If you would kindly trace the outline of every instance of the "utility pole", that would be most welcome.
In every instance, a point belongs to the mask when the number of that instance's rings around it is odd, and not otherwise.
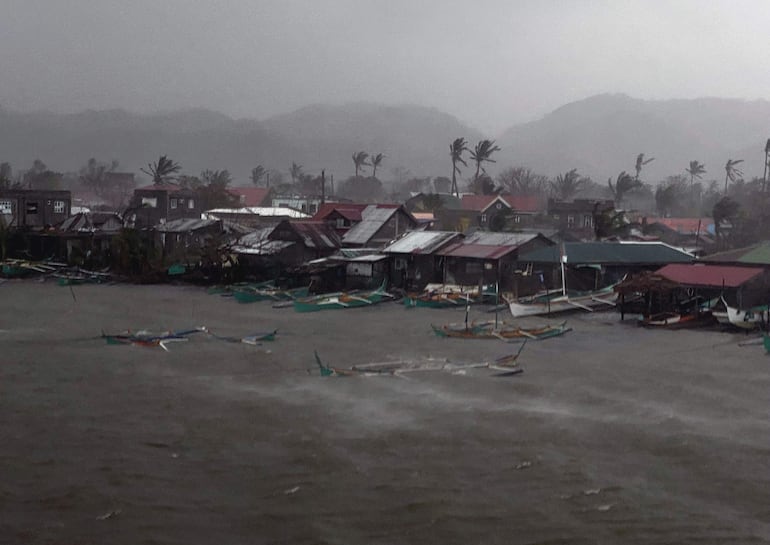
[[[321,200],[320,202],[322,206],[325,202],[325,170],[322,170],[321,177]]]
[[[765,151],[764,169],[762,190],[764,194],[766,190],[767,182],[767,174],[768,168],[770,161],[770,139],[768,139],[766,144]]]

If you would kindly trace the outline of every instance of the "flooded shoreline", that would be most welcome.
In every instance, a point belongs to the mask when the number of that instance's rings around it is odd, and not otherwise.
[[[486,369],[411,373],[402,377],[320,377],[312,353],[338,366],[407,359],[459,363],[488,361],[516,350],[519,345],[490,340],[439,339],[429,325],[463,321],[462,309],[408,309],[394,302],[366,308],[303,314],[261,303],[242,305],[193,287],[112,285],[66,288],[34,282],[13,282],[0,285],[5,310],[0,317],[0,418],[10,440],[0,446],[6,477],[0,485],[1,533],[15,543],[149,543],[553,543],[770,542],[770,496],[766,466],[770,446],[767,413],[768,361],[761,346],[738,347],[745,335],[712,331],[653,331],[621,323],[618,313],[572,314],[556,319],[526,318],[527,325],[568,320],[573,330],[562,337],[528,343],[520,358],[521,376],[496,378]],[[277,340],[254,346],[198,337],[162,348],[106,345],[100,333],[131,329],[176,330],[200,326],[232,337],[278,329]],[[474,308],[472,318],[487,320],[492,316]]]

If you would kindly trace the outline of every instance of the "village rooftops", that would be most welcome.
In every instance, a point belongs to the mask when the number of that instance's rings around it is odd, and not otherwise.
[[[478,231],[470,235],[463,240],[454,242],[440,250],[437,255],[452,257],[464,257],[478,259],[496,260],[516,250],[523,245],[539,238],[545,239],[540,234],[518,233],[494,233]]]
[[[647,217],[643,219],[649,225],[659,224],[680,234],[714,234],[715,230],[714,226],[714,222],[712,218],[679,218]]]
[[[214,225],[220,222],[218,220],[210,219],[186,218],[177,219],[156,225],[155,228],[158,232],[175,233],[184,233],[194,231]]]
[[[460,233],[452,231],[411,231],[382,250],[383,253],[404,254],[431,254],[451,242],[463,236]]]
[[[149,191],[159,191],[171,193],[176,192],[188,190],[188,189],[177,184],[169,183],[164,183],[160,184],[152,184],[135,189],[134,191],[140,191],[138,192]]]
[[[659,242],[568,242],[563,244],[563,250],[567,262],[571,264],[592,264],[652,265],[674,263],[688,263],[694,261],[694,256],[667,244]],[[562,252],[562,245],[557,245],[546,248],[542,248],[520,256],[520,262],[556,264],[560,263]]]
[[[755,265],[770,266],[770,241],[763,241],[751,246],[733,250],[713,254],[702,259],[702,261],[716,263],[731,263],[745,265]]]
[[[537,212],[539,208],[538,198],[534,196],[494,195],[463,195],[461,198],[461,206],[463,210],[470,210],[480,212],[486,212],[497,204],[508,207],[512,210],[522,212]]]
[[[235,208],[218,208],[205,211],[204,214],[209,215],[225,214],[236,215],[251,215],[275,217],[285,217],[293,219],[305,219],[310,217],[309,215],[292,208],[284,207],[269,207],[251,206],[253,207]]]
[[[669,264],[656,271],[655,274],[683,286],[702,287],[725,287],[734,288],[740,286],[762,274],[764,270],[758,267],[744,267],[698,263],[696,264]]]
[[[403,232],[417,225],[413,217],[400,206],[392,206],[384,207],[380,205],[369,205],[361,213],[362,220],[353,226],[343,235],[342,239],[344,243],[354,245],[360,244],[363,245],[369,244],[372,240],[395,215],[397,222],[399,213],[407,217],[403,225],[396,229],[396,235],[400,235]]]

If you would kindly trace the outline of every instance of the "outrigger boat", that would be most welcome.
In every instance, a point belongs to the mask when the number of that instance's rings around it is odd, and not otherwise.
[[[304,287],[285,290],[274,288],[266,288],[240,287],[232,291],[232,296],[240,303],[250,303],[267,300],[274,301],[291,301],[295,299],[307,297],[309,292],[309,287]]]
[[[165,350],[169,351],[165,344],[173,342],[184,342],[188,340],[189,335],[202,332],[207,332],[206,327],[200,327],[192,329],[173,332],[154,333],[145,330],[139,331],[133,333],[129,331],[124,333],[116,334],[106,334],[102,331],[102,338],[104,338],[107,344],[117,345],[124,344],[129,344],[148,347],[152,347],[159,346]]]
[[[542,340],[563,335],[572,329],[566,326],[566,321],[556,325],[549,325],[527,328],[504,323],[496,324],[492,320],[478,323],[464,324],[449,324],[442,326],[430,325],[436,336],[444,338],[489,339],[497,339],[509,342],[532,340]]]
[[[320,375],[324,377],[332,376],[339,377],[362,376],[398,376],[405,373],[424,371],[440,371],[461,372],[468,369],[485,368],[500,371],[492,376],[512,376],[522,373],[523,369],[519,368],[517,360],[526,344],[524,342],[516,353],[503,356],[491,361],[466,364],[452,364],[445,360],[407,361],[384,362],[354,365],[350,368],[339,368],[324,363],[316,351],[314,351],[315,361],[320,370]]]
[[[768,312],[768,305],[757,306],[746,310],[741,310],[735,307],[730,306],[723,297],[721,297],[712,310],[712,314],[720,324],[729,324],[742,329],[751,330],[755,329],[767,322]]]
[[[483,289],[481,295],[477,286],[470,286],[439,284],[428,284],[422,292],[418,293],[408,293],[403,299],[405,306],[410,307],[443,308],[460,306],[480,302],[485,297],[495,296],[495,293]]]
[[[394,299],[393,295],[385,291],[385,282],[376,290],[368,291],[340,292],[325,294],[307,298],[295,299],[293,305],[296,312],[311,312],[323,310],[354,308],[358,307],[371,306],[387,300]]]
[[[584,292],[562,292],[540,293],[531,297],[507,302],[513,317],[521,317],[556,313],[579,309],[591,312],[595,309],[602,306],[615,306],[618,296],[614,289],[616,285],[611,285],[601,289]]]

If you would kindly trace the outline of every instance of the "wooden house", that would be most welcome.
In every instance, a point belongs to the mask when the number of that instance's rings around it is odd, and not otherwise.
[[[438,251],[449,244],[462,239],[463,235],[457,232],[449,231],[413,231],[407,233],[381,250],[381,253],[388,257],[388,267],[390,284],[396,287],[411,291],[421,290],[427,283],[441,283],[444,279],[443,257],[437,255]]]
[[[62,190],[0,190],[0,216],[5,225],[22,229],[39,230],[51,227],[64,221],[70,214],[72,200],[70,191]]]

